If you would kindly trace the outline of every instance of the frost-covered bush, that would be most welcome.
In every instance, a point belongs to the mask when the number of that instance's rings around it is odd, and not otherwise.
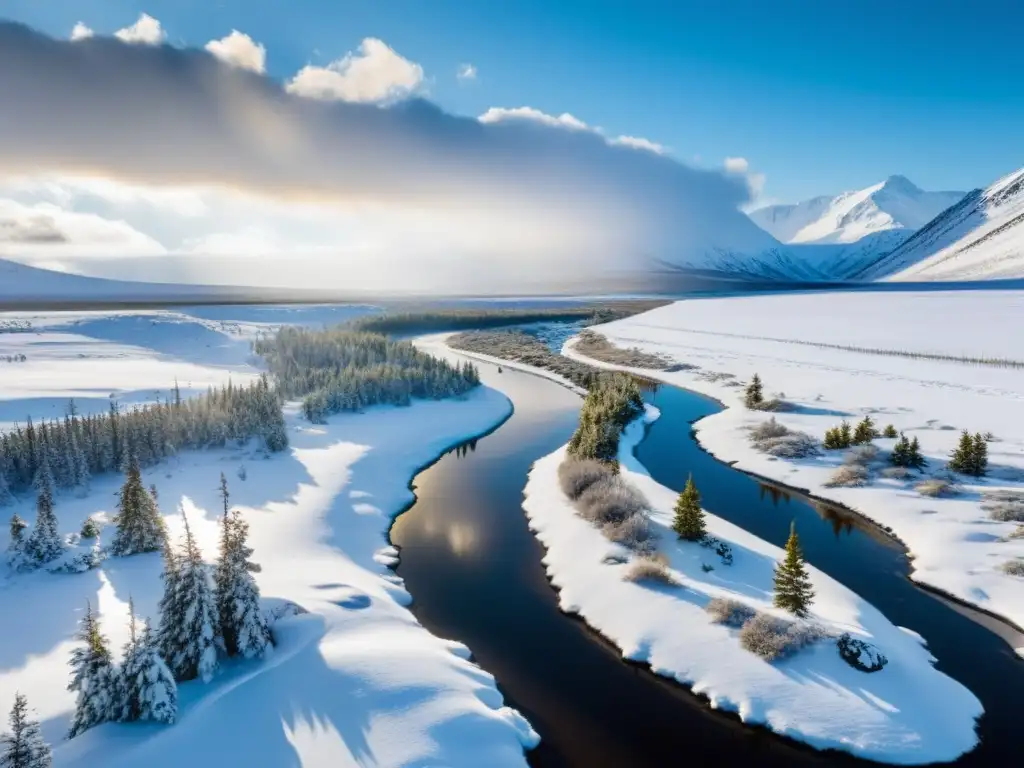
[[[1002,522],[1019,522],[1024,523],[1024,492],[1008,490],[985,491],[982,495],[982,508],[987,511],[991,519]]]
[[[643,513],[638,513],[618,522],[610,522],[601,526],[601,533],[610,541],[622,544],[636,551],[650,551],[654,548],[657,536],[647,515]]]
[[[619,523],[632,516],[644,513],[648,506],[647,501],[640,492],[628,484],[618,475],[611,475],[593,483],[578,497],[576,505],[577,510],[584,519],[601,526],[610,523]]]
[[[846,453],[843,459],[845,465],[854,465],[867,466],[878,458],[879,449],[874,444],[864,444],[855,446]]]
[[[774,397],[763,401],[757,406],[757,410],[768,412],[784,412],[793,410],[792,404],[778,397]]]
[[[1013,540],[1020,539],[1024,538],[1024,525],[1019,525],[1012,533],[1007,536],[1007,540]]]
[[[606,464],[595,460],[566,458],[560,465],[558,469],[558,476],[561,489],[568,498],[575,501],[585,491],[596,482],[612,475],[612,469]]]
[[[874,646],[864,641],[852,637],[847,633],[842,633],[837,642],[837,649],[841,658],[853,668],[866,673],[878,672],[888,663],[888,659]]]
[[[634,560],[623,575],[624,580],[637,583],[648,582],[653,582],[671,586],[679,586],[678,582],[669,570],[666,558],[662,554],[652,556],[642,556]]]
[[[99,535],[100,529],[96,521],[92,517],[88,517],[84,522],[81,529],[80,535],[82,539],[94,539]]]
[[[816,455],[820,452],[818,446],[817,440],[811,436],[804,433],[791,430],[780,423],[773,417],[751,429],[750,440],[754,447],[763,452],[779,458],[801,458]]]
[[[756,615],[756,610],[743,602],[727,598],[714,598],[705,606],[705,610],[709,615],[714,623],[723,624],[737,629],[742,627],[745,623]]]
[[[920,495],[930,497],[948,497],[957,495],[960,489],[950,481],[942,478],[930,478],[916,485],[915,489]]]
[[[1011,576],[1024,577],[1024,558],[1018,558],[1006,562],[1001,565],[1000,568],[1003,572]]]
[[[866,485],[869,479],[869,475],[868,471],[865,467],[858,464],[846,464],[836,469],[825,483],[826,487],[858,487]]]
[[[742,647],[768,661],[772,661],[790,656],[809,645],[827,637],[827,633],[818,625],[805,622],[792,622],[766,613],[757,613],[743,625],[739,636]]]
[[[893,466],[882,469],[881,474],[884,477],[889,479],[904,480],[908,479],[914,476],[913,471],[906,467],[900,466]]]

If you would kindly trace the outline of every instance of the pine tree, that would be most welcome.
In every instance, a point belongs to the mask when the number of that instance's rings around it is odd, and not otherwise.
[[[116,519],[117,529],[110,551],[115,555],[128,555],[161,550],[166,539],[166,530],[153,495],[143,486],[139,464],[134,456],[130,459],[125,481],[119,493],[118,512]]]
[[[133,604],[130,599],[130,640],[126,647],[122,671],[125,695],[121,719],[128,721],[149,720],[164,723],[174,723],[177,712],[177,688],[172,674],[160,655],[148,622],[144,626],[140,636],[136,631],[136,620]]]
[[[183,614],[183,607],[179,604],[180,591],[179,586],[180,560],[178,555],[167,540],[162,550],[163,570],[161,575],[163,587],[163,592],[158,607],[158,616],[159,620],[156,636],[156,643],[161,655],[165,660],[170,659],[175,651],[177,639],[177,628],[174,623],[175,618]]]
[[[17,552],[23,549],[25,542],[24,530],[29,526],[16,512],[10,520],[10,540],[8,548],[12,552]]]
[[[187,518],[182,510],[185,527],[185,539],[181,554],[175,558],[175,594],[167,606],[173,613],[161,613],[160,634],[161,650],[176,680],[187,681],[200,677],[207,683],[217,669],[218,622],[217,609],[207,569],[188,523]]]
[[[37,503],[37,512],[35,524],[25,543],[24,550],[27,557],[35,564],[39,565],[47,563],[59,557],[65,550],[64,544],[58,533],[57,522],[53,509],[52,497],[44,490],[38,494]]]
[[[10,715],[10,732],[0,736],[0,768],[50,768],[52,761],[51,750],[42,737],[38,721],[31,719],[26,697],[20,693],[16,693],[14,703]]]
[[[886,438],[897,438],[898,434],[896,429],[893,424],[887,424],[882,433],[882,436]]]
[[[69,739],[98,724],[119,719],[122,707],[122,693],[118,671],[113,664],[106,638],[100,633],[98,621],[92,610],[89,604],[76,638],[84,644],[73,651],[70,663],[73,675],[67,690],[78,693]]]
[[[903,433],[900,433],[899,439],[895,443],[890,457],[891,461],[894,466],[907,467],[911,467],[910,447],[910,443]]]
[[[949,463],[949,468],[954,471],[960,472],[964,474],[975,474],[976,461],[975,460],[975,446],[973,438],[967,430],[963,430],[961,434],[958,446],[953,452]]]
[[[259,590],[252,574],[260,572],[260,567],[249,560],[253,550],[247,546],[248,526],[238,510],[230,510],[227,480],[221,473],[220,492],[223,503],[220,555],[215,574],[215,592],[221,631],[227,654],[253,658],[263,656],[272,646],[271,632],[261,609]]]
[[[746,388],[745,393],[745,404],[748,409],[756,410],[763,402],[763,386],[759,375],[755,373],[751,381]]]
[[[691,474],[675,505],[675,515],[673,523],[673,529],[681,538],[691,541],[700,541],[706,533],[704,515],[700,505],[700,495],[695,485]]]
[[[91,476],[86,455],[79,443],[74,431],[73,427],[70,431],[70,463],[73,480],[73,484],[78,490],[79,495],[83,496],[87,494],[91,481]]]
[[[841,447],[845,448],[850,446],[852,444],[851,427],[849,423],[845,420],[841,422],[839,429]]]
[[[854,431],[852,440],[852,444],[858,445],[871,443],[876,436],[873,419],[869,415],[865,415],[863,419],[858,423]]]
[[[814,594],[805,565],[794,522],[792,523],[789,537],[786,544],[784,560],[776,565],[774,573],[774,605],[789,611],[800,617],[808,616],[808,609]]]
[[[7,506],[14,502],[14,497],[10,489],[9,483],[4,466],[4,463],[0,459],[0,507]]]
[[[909,457],[908,466],[917,469],[919,469],[926,465],[926,461],[921,453],[920,448],[919,439],[915,436],[911,442],[909,448]]]
[[[52,503],[55,491],[55,487],[53,475],[47,452],[44,449],[33,480],[33,485],[38,494],[42,495],[45,491]]]
[[[973,438],[972,443],[972,460],[971,462],[972,474],[976,476],[984,476],[987,472],[988,462],[987,447],[987,443],[981,433],[976,433]]]

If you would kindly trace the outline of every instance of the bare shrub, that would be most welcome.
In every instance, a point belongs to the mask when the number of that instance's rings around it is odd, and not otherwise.
[[[642,494],[624,481],[617,475],[610,475],[591,484],[577,499],[576,509],[583,518],[600,526],[610,523],[619,523],[635,515],[644,513],[648,505]]]
[[[885,467],[881,472],[881,475],[886,478],[900,480],[905,480],[914,476],[914,473],[909,468],[900,466]]]
[[[784,412],[796,410],[793,404],[778,397],[774,397],[770,399],[764,400],[757,406],[757,410],[768,412]]]
[[[982,493],[982,508],[987,511],[990,519],[1002,522],[1015,522],[1024,523],[1024,492],[1011,490],[993,490]]]
[[[664,370],[671,366],[676,370],[681,370],[692,367],[681,363],[675,363],[664,355],[641,352],[638,348],[626,349],[617,346],[606,337],[601,334],[591,330],[582,330],[573,346],[576,351],[590,358],[614,364],[631,367]]]
[[[558,474],[560,486],[563,492],[571,500],[577,500],[584,491],[596,482],[613,474],[612,469],[604,463],[594,460],[583,460],[567,458],[559,465]]]
[[[916,484],[915,489],[920,495],[930,497],[948,497],[957,495],[960,489],[954,484],[948,480],[940,478],[931,478]]]
[[[712,598],[704,608],[711,618],[712,622],[740,629],[745,623],[756,615],[756,610],[748,605],[739,601],[727,598]]]
[[[1009,541],[1010,540],[1024,539],[1024,525],[1019,525],[1013,532],[1006,537]]]
[[[624,580],[636,583],[649,582],[659,583],[669,586],[679,586],[679,582],[674,577],[668,567],[667,560],[662,554],[653,556],[641,556],[634,560],[623,576]]]
[[[858,487],[866,485],[869,479],[869,474],[867,469],[863,466],[856,464],[847,464],[836,469],[825,484],[828,487]]]
[[[1017,559],[1008,561],[1002,564],[1000,568],[1003,572],[1011,576],[1024,577],[1024,559],[1018,557]]]
[[[780,437],[790,434],[790,430],[784,425],[779,423],[774,416],[762,422],[751,429],[751,442],[757,442],[763,440]]]
[[[782,458],[801,458],[819,454],[818,442],[815,438],[805,433],[794,431],[777,422],[776,418],[772,417],[752,428],[750,432],[750,439],[755,448],[770,455]]]
[[[742,647],[766,660],[771,661],[791,656],[803,648],[829,636],[819,625],[807,622],[792,622],[766,613],[757,613],[743,625],[739,635]]]
[[[844,464],[849,465],[857,465],[865,467],[877,459],[879,450],[874,444],[866,444],[853,447],[844,456]]]
[[[650,524],[648,516],[644,513],[637,513],[619,522],[610,522],[601,526],[601,533],[610,541],[622,544],[637,552],[653,551],[657,538],[657,534]]]

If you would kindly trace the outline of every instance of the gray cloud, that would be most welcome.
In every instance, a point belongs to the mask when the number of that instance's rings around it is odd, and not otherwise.
[[[12,218],[0,217],[0,243],[13,244],[45,244],[64,243],[68,242],[68,237],[59,227],[52,216],[37,214],[32,216],[23,218]]]
[[[310,99],[285,92],[280,83],[259,74],[227,65],[205,51],[125,44],[113,38],[91,37],[73,42],[53,39],[17,24],[0,23],[0,160],[0,166],[9,174],[63,173],[110,177],[150,185],[223,185],[278,198],[368,202],[429,213],[458,222],[504,223],[492,233],[490,246],[472,246],[507,253],[527,244],[546,243],[551,255],[570,255],[573,269],[584,263],[628,267],[619,260],[642,257],[678,263],[699,262],[700,254],[718,248],[757,252],[775,243],[737,210],[751,198],[744,178],[687,167],[670,158],[626,145],[612,145],[596,134],[528,121],[505,120],[490,124],[449,114],[427,101],[414,99],[387,107]],[[530,231],[536,237],[512,243],[505,234]]]

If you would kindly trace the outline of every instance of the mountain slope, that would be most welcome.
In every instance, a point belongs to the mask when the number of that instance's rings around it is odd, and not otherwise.
[[[864,280],[965,280],[1019,278],[1024,276],[1024,167],[1000,179],[988,188],[972,191],[958,203],[944,211],[894,250],[880,257],[852,276]]]
[[[853,243],[877,232],[896,229],[915,230],[923,226],[943,210],[963,197],[963,192],[927,192],[919,188],[903,176],[893,175],[883,182],[861,190],[843,193],[832,198],[818,197],[793,205],[777,205],[752,211],[750,216],[753,221],[781,241],[789,244],[806,243]]]

